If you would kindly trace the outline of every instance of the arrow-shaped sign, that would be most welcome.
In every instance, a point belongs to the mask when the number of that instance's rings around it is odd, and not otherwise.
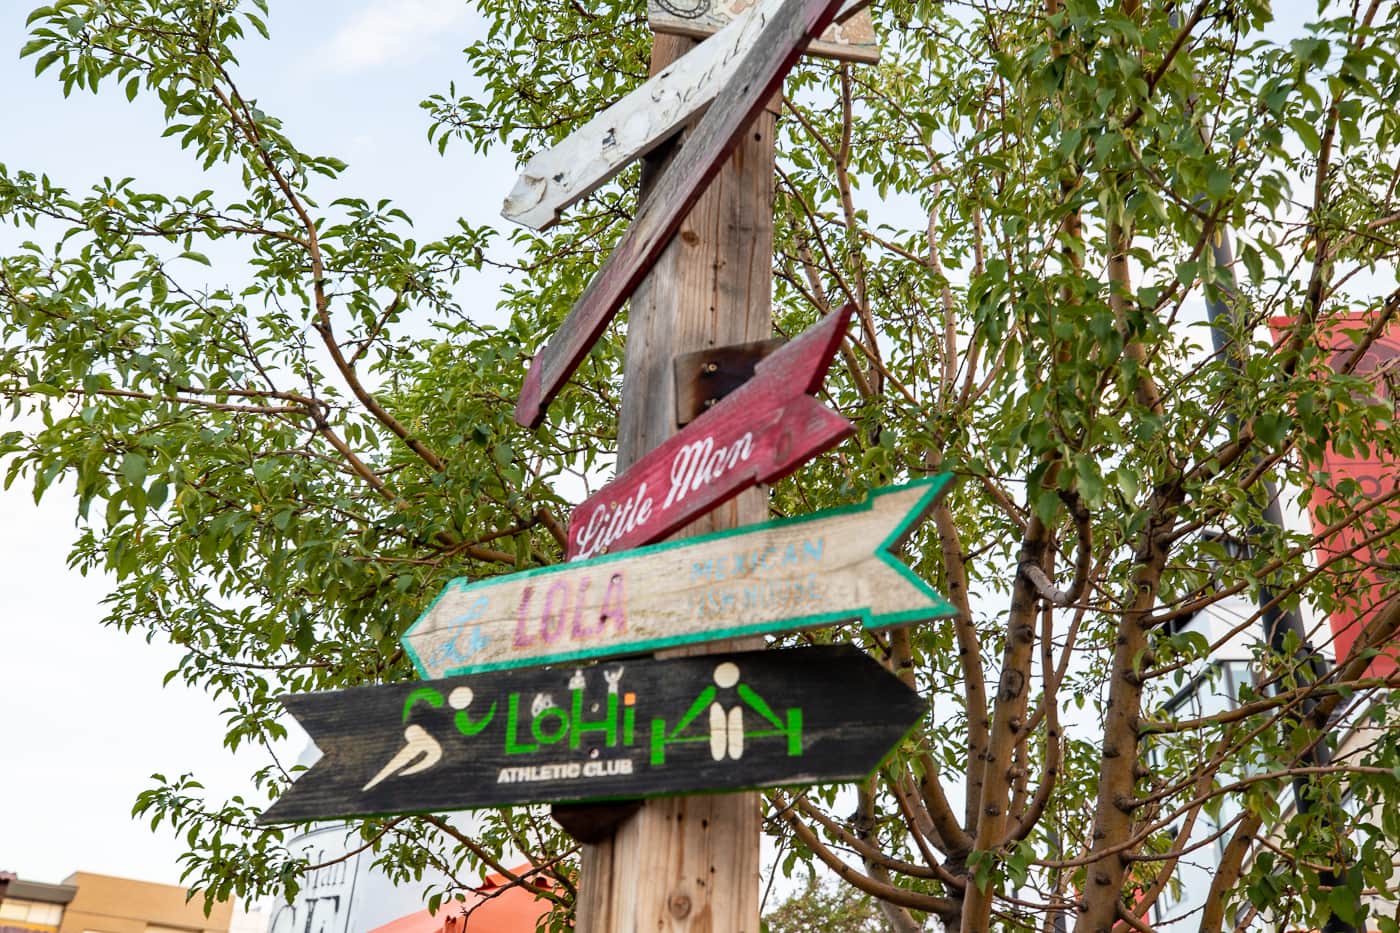
[[[927,707],[919,696],[857,649],[847,645],[659,660],[633,659],[585,668],[542,669],[289,696],[282,699],[324,754],[260,819],[266,823],[532,803],[594,800],[854,780],[865,777],[920,719]]]
[[[640,460],[574,511],[569,525],[567,555],[571,561],[640,546],[660,540],[753,484],[777,481],[855,432],[853,424],[812,397],[820,386],[846,331],[854,306],[847,304],[756,365],[754,377]]]
[[[928,514],[949,473],[912,483],[876,490],[861,504],[474,582],[461,578],[451,581],[401,639],[414,665],[425,679],[461,674],[651,651],[666,647],[753,634],[790,631],[859,618],[870,628],[904,625],[953,614],[956,610],[892,554]]]
[[[759,39],[762,28],[781,6],[782,0],[761,0],[715,30],[715,14],[693,24],[711,36],[550,149],[537,153],[524,164],[514,187],[502,206],[503,217],[541,231],[556,223],[563,210],[603,185],[629,164],[653,150],[710,106],[725,80]],[[836,17],[853,14],[866,0],[848,0]],[[696,35],[693,31],[661,28]]]
[[[741,59],[736,60],[714,102],[637,211],[633,223],[568,314],[560,328],[535,357],[523,385],[514,416],[521,425],[538,426],[546,409],[626,300],[645,277],[743,132],[778,87],[808,39],[820,33],[834,16],[842,0],[782,0]]]

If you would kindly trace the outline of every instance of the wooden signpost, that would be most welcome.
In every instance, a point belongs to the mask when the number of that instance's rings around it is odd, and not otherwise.
[[[701,38],[714,34],[734,19],[751,9],[752,0],[648,0],[648,23],[655,32]],[[837,14],[834,22],[817,38],[811,41],[805,51],[811,55],[849,61],[872,63],[879,61],[880,52],[872,21],[867,8],[869,0],[848,0]]]
[[[534,428],[542,421],[546,409],[627,298],[644,279],[745,128],[780,86],[784,76],[799,56],[807,40],[823,31],[833,18],[842,0],[783,0],[774,14],[762,27],[752,46],[734,64],[715,100],[637,212],[632,225],[579,298],[560,327],[535,358],[524,383],[514,414],[518,423]]]
[[[919,696],[858,649],[845,645],[664,660],[630,659],[582,668],[536,669],[282,697],[283,701],[324,754],[261,818],[266,823],[545,802],[599,800],[863,779],[920,719],[927,708]]]
[[[472,582],[463,578],[452,581],[402,637],[403,646],[425,679],[653,651],[662,648],[748,635],[790,631],[860,618],[868,629],[904,625],[954,614],[954,609],[892,554],[928,514],[950,474],[872,492],[864,503],[565,564]]]
[[[916,695],[852,647],[736,653],[771,633],[859,618],[869,627],[901,625],[953,614],[954,610],[892,554],[926,517],[948,476],[874,491],[862,505],[625,551],[679,529],[727,528],[766,516],[764,497],[753,485],[780,477],[847,436],[852,425],[813,399],[850,318],[843,308],[770,357],[773,166],[776,91],[802,50],[856,62],[879,58],[862,0],[648,0],[654,37],[653,79],[553,149],[528,162],[502,213],[529,226],[546,227],[568,206],[650,151],[635,221],[534,360],[516,405],[515,420],[533,428],[625,300],[632,299],[618,446],[620,477],[577,511],[569,535],[570,564],[480,581],[453,580],[403,638],[406,651],[424,678],[470,673],[471,677],[290,697],[283,701],[326,753],[262,818],[272,822],[538,802],[582,802],[654,797],[591,823],[581,858],[575,929],[580,933],[664,927],[731,933],[758,928],[758,804],[753,794],[678,795],[865,777],[923,713]],[[720,652],[688,658],[610,660],[588,668],[575,662],[673,647]],[[696,353],[706,354],[706,381],[684,379]],[[693,36],[715,35],[682,59]],[[663,145],[694,123],[680,147]],[[666,441],[690,417],[687,433]]]
[[[653,450],[575,510],[568,529],[568,558],[577,561],[658,541],[741,491],[758,483],[776,481],[851,434],[855,426],[809,395],[818,390],[843,338],[854,308],[849,304],[812,327],[777,352],[758,363],[753,377],[684,429]]]
[[[515,185],[502,206],[503,217],[537,230],[554,225],[563,210],[598,188],[631,163],[650,152],[708,107],[722,86],[753,48],[764,26],[782,6],[782,0],[761,0],[727,23],[710,39],[701,43],[553,147],[531,157],[522,168]]]
[[[526,162],[502,207],[503,217],[540,231],[556,223],[564,209],[597,189],[628,165],[663,143],[709,106],[725,80],[753,47],[763,27],[781,7],[781,0],[759,0],[736,12],[740,4],[732,0],[713,7],[703,0],[694,19],[668,12],[668,7],[653,0],[648,13],[655,30],[707,39],[554,146],[535,155]],[[879,55],[868,13],[856,10],[868,0],[847,0],[827,33],[807,46],[808,53],[875,62]]]

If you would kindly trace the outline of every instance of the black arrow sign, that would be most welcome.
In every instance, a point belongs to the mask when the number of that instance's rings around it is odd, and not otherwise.
[[[325,753],[260,819],[264,823],[411,812],[427,812],[525,803],[600,800],[852,780],[867,776],[925,713],[925,701],[858,649],[844,645],[660,660],[637,658],[584,667],[522,670],[284,697],[282,701]]]

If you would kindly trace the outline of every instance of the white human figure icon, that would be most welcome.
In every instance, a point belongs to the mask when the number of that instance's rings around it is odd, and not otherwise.
[[[603,675],[608,687],[608,691],[611,695],[617,693],[619,688],[619,682],[625,668],[620,666],[614,671],[604,671]]]
[[[710,749],[713,760],[720,761],[728,757],[738,761],[742,756],[744,735],[742,708],[738,705],[726,710],[717,699],[709,708],[710,724]],[[723,662],[714,669],[713,678],[716,685],[722,689],[729,689],[739,682],[740,671],[734,662]]]
[[[404,730],[405,744],[395,756],[362,788],[362,792],[368,791],[387,778],[396,774],[407,776],[430,769],[440,761],[443,753],[440,743],[419,724],[410,724]],[[470,705],[475,696],[470,687],[459,686],[449,694],[448,703],[455,710],[464,710]]]

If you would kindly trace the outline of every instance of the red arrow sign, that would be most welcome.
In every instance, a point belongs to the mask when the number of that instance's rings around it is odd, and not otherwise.
[[[754,377],[651,452],[574,511],[568,533],[568,559],[585,559],[658,541],[751,485],[780,479],[850,435],[855,426],[809,395],[818,390],[846,331],[854,306],[849,304],[824,319],[756,366]]]
[[[634,217],[633,223],[570,311],[559,330],[536,355],[520,393],[515,412],[517,423],[537,428],[546,409],[624,303],[658,259],[743,132],[777,89],[809,40],[822,32],[833,19],[842,0],[783,0],[717,94],[713,104],[689,136]]]

